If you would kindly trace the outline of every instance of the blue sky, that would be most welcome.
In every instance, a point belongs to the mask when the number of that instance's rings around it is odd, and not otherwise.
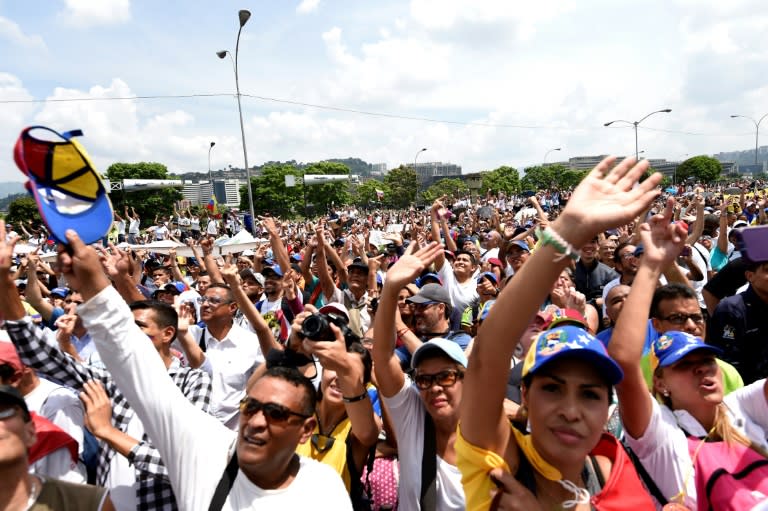
[[[420,147],[429,148],[419,161],[448,161],[461,164],[466,172],[539,163],[550,148],[561,147],[549,160],[589,154],[626,154],[634,152],[634,135],[629,127],[603,128],[603,123],[615,119],[635,120],[660,108],[673,108],[673,113],[656,115],[641,124],[639,145],[647,157],[677,159],[690,155],[753,147],[754,127],[748,120],[728,118],[731,113],[759,118],[768,111],[768,89],[764,81],[768,57],[762,37],[768,27],[768,13],[760,0],[672,0],[484,1],[428,0],[393,1],[347,0],[218,1],[52,0],[33,2],[0,0],[0,103],[0,147],[6,147],[6,158],[0,160],[0,181],[22,179],[9,154],[21,128],[40,123],[61,131],[82,128],[86,136],[82,140],[101,170],[116,161],[159,161],[174,171],[206,171],[209,143],[217,142],[210,155],[214,169],[243,164],[231,62],[217,59],[216,50],[234,50],[238,9],[247,8],[254,14],[242,31],[239,60],[241,93],[300,103],[449,122],[398,119],[242,97],[250,164],[289,159],[304,161],[353,156],[394,166],[411,160]],[[10,103],[6,101],[189,95],[221,94],[213,97],[31,103]]]

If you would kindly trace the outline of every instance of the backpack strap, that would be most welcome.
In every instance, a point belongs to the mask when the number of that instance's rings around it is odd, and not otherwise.
[[[365,465],[366,469],[365,480],[365,484],[361,480],[362,475],[357,469],[353,454],[352,445],[352,436],[350,431],[347,436],[345,441],[346,451],[346,460],[347,468],[350,478],[350,497],[354,511],[362,511],[371,509],[371,500],[370,475],[373,469],[375,457],[376,444],[372,445],[367,454]]]
[[[668,499],[663,494],[647,471],[638,457],[625,441],[619,442],[622,445],[646,488],[658,503],[662,506],[666,505],[668,503]]]
[[[209,511],[220,511],[222,508],[228,497],[235,480],[239,468],[236,450],[235,450],[231,459],[226,467],[216,488],[209,507]]]
[[[201,331],[201,335],[198,341],[199,348],[200,346],[201,351],[206,352],[206,344],[205,339],[207,331],[207,327],[203,327]]]
[[[423,511],[434,511],[436,508],[436,458],[437,454],[436,449],[436,436],[434,422],[429,414],[425,409],[424,414],[424,443],[422,461],[421,483],[420,498],[420,509]]]

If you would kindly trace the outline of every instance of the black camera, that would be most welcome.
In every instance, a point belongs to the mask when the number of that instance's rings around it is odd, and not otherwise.
[[[335,341],[335,335],[329,324],[333,324],[341,330],[347,348],[354,342],[359,342],[360,338],[348,327],[346,318],[344,316],[332,313],[317,313],[305,318],[301,328],[301,335],[309,340],[331,342]]]

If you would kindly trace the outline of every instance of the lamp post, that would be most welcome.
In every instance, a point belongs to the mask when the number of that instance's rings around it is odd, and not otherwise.
[[[414,170],[417,174],[417,201],[419,200],[418,198],[418,194],[420,190],[421,186],[421,179],[418,174],[416,164],[417,166],[417,159],[419,155],[423,152],[427,151],[427,148],[423,148],[418,151],[417,152],[414,157]]]
[[[614,123],[619,122],[626,123],[634,126],[634,130],[636,151],[636,160],[639,159],[638,142],[638,125],[646,119],[651,116],[657,113],[669,113],[673,110],[669,109],[662,109],[650,113],[645,116],[637,121],[629,121],[620,119],[608,122],[603,125],[607,127]]]
[[[211,171],[211,150],[216,144],[216,142],[211,142],[211,146],[208,149],[208,180],[211,184],[211,195],[216,195],[214,191],[213,190],[213,174]],[[218,197],[215,198],[218,200]]]
[[[543,163],[542,166],[545,166],[546,164],[547,158],[550,153],[556,151],[561,151],[561,148],[555,148],[548,150],[545,154],[543,159]]]
[[[241,103],[241,95],[239,85],[238,60],[239,50],[239,42],[242,29],[249,19],[251,15],[250,11],[241,9],[238,13],[239,21],[239,28],[236,41],[236,49],[233,63],[236,88],[236,94],[238,107],[241,135],[244,161],[247,183],[247,188],[250,214],[252,223],[255,223],[255,218],[253,200],[251,186],[251,175],[248,163],[246,144]],[[231,59],[232,57],[231,53],[227,50],[215,52],[220,59],[224,59],[228,53]]]
[[[768,117],[768,112],[757,121],[752,118],[748,116],[742,115],[737,115],[739,114],[729,116],[732,118],[737,118],[739,117],[748,119],[752,121],[755,125],[756,130],[755,133],[755,158],[754,162],[756,166],[758,163],[758,152],[759,132],[759,128],[760,124],[767,115]]]

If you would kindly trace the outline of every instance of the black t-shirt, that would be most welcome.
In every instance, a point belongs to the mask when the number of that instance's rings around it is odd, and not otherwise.
[[[747,283],[745,273],[746,265],[742,258],[738,258],[731,261],[719,271],[716,275],[712,277],[703,288],[720,300],[735,295],[738,289]]]

